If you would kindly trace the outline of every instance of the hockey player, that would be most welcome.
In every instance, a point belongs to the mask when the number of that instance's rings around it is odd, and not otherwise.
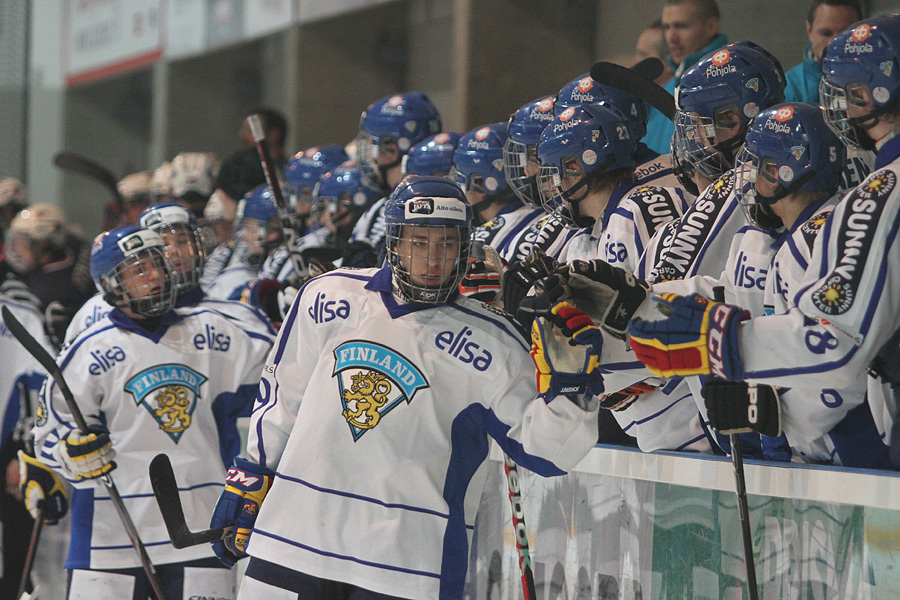
[[[441,119],[438,110],[423,92],[407,92],[384,97],[370,104],[362,114],[360,122],[360,133],[357,139],[358,162],[364,168],[372,171],[376,187],[381,188],[385,196],[369,208],[357,222],[352,232],[347,254],[343,259],[344,266],[373,266],[380,263],[383,257],[385,228],[383,211],[387,196],[402,178],[402,159],[416,143],[442,130]]]
[[[473,212],[474,241],[498,249],[502,247],[524,227],[533,221],[542,211],[520,201],[507,182],[503,165],[503,150],[507,140],[507,122],[500,122],[475,128],[461,137],[453,156],[454,170],[457,182],[464,191]]]
[[[632,344],[639,356],[653,371],[679,373],[712,373],[724,379],[819,389],[833,382],[838,389],[871,367],[879,378],[868,379],[869,399],[876,424],[892,450],[892,462],[900,455],[894,454],[897,432],[892,431],[891,417],[897,405],[892,388],[883,393],[888,383],[897,381],[896,358],[897,289],[898,254],[895,250],[898,209],[897,175],[900,170],[900,120],[896,108],[900,100],[900,83],[896,69],[883,69],[900,61],[900,15],[893,14],[865,20],[838,34],[825,51],[821,100],[829,126],[851,147],[876,150],[876,171],[839,203],[820,233],[807,270],[795,296],[796,306],[785,314],[761,317],[742,324],[744,317],[736,307],[678,295],[667,299],[671,315],[657,322],[635,321],[631,326]],[[764,398],[756,410],[773,415],[779,410],[776,399]]]
[[[200,595],[234,598],[234,575],[215,560],[207,548],[171,549],[146,476],[149,458],[161,451],[170,455],[179,478],[191,484],[183,496],[188,522],[204,523],[225,467],[239,451],[240,441],[234,419],[248,412],[265,355],[271,346],[272,337],[247,331],[235,320],[195,305],[172,310],[175,289],[158,233],[136,227],[123,227],[97,236],[92,251],[92,276],[115,309],[104,319],[83,331],[58,357],[60,367],[92,432],[86,435],[76,428],[57,384],[46,385],[35,424],[35,446],[38,459],[56,470],[75,486],[71,502],[74,527],[66,567],[71,570],[68,597],[148,599],[150,593],[142,568],[104,488],[98,485],[97,477],[112,472],[131,517],[170,598]]]
[[[151,203],[152,187],[154,174],[148,170],[127,175],[119,180],[116,187],[122,201],[120,207],[118,203],[110,203],[107,207],[104,223],[105,230],[126,225],[136,225],[141,212]]]
[[[297,218],[295,226],[299,235],[305,234],[307,225],[306,220],[309,214],[313,198],[313,191],[323,175],[345,162],[349,159],[343,147],[336,144],[312,147],[298,153],[290,160],[284,174],[282,187],[285,198]]]
[[[468,258],[471,211],[459,186],[444,178],[411,176],[399,184],[386,205],[388,266],[381,269],[335,270],[312,280],[303,288],[281,330],[261,381],[248,445],[251,461],[237,460],[214,512],[213,525],[237,524],[236,534],[215,546],[222,559],[232,561],[249,552],[251,557],[240,591],[241,598],[462,598],[467,556],[467,536],[484,480],[489,435],[519,463],[543,475],[559,474],[575,465],[595,443],[597,410],[574,392],[588,390],[595,376],[590,367],[571,376],[572,396],[560,396],[562,376],[545,371],[546,396],[534,399],[533,371],[527,345],[505,318],[456,292]],[[547,356],[536,341],[537,362]],[[541,322],[536,339],[549,332]]]

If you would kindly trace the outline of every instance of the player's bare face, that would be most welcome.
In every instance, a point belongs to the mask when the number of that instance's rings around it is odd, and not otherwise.
[[[119,279],[123,289],[131,299],[138,299],[161,293],[163,289],[165,274],[163,270],[162,260],[158,257],[145,255],[140,257],[131,257],[126,260],[124,265],[119,270]]]
[[[778,168],[776,163],[769,159],[763,159],[759,168],[756,183],[756,189],[759,194],[764,197],[771,197],[779,190]]]
[[[403,227],[401,238],[398,242],[398,252],[402,264],[409,274],[410,281],[415,287],[436,287],[445,282],[453,272],[459,256],[460,243],[458,231],[453,229],[407,226]]]
[[[687,1],[676,5],[668,5],[663,8],[662,15],[662,23],[665,34],[665,39],[672,62],[679,65],[686,56],[702,49],[715,37],[718,29],[718,18],[702,19],[694,2]]]
[[[813,56],[817,61],[821,59],[822,53],[832,39],[839,33],[857,21],[856,11],[851,6],[833,6],[826,4],[820,4],[816,9],[812,23],[807,22],[806,26]]]
[[[195,250],[192,237],[182,228],[160,231],[170,262],[170,266],[177,271],[193,266],[193,261]]]
[[[526,163],[524,169],[525,175],[532,177],[536,176],[540,168],[540,163],[537,154],[537,145],[529,145],[526,150],[527,154]]]

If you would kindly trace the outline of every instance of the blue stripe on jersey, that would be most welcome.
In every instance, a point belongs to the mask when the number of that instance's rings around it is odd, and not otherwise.
[[[275,402],[269,400],[274,400],[277,396],[270,388],[270,383],[265,379],[261,379],[253,412],[262,411],[263,415],[258,419],[256,428],[258,443],[257,442],[258,463],[263,466],[267,466],[267,461],[265,449],[262,442],[263,438],[262,425],[264,414],[275,406]]]
[[[421,571],[409,569],[383,563],[378,563],[370,561],[366,561],[352,556],[339,554],[322,550],[284,537],[258,528],[253,528],[253,534],[268,537],[283,543],[303,549],[312,553],[331,558],[343,560],[375,568],[393,571],[434,578],[440,578],[439,574],[425,571]]]
[[[787,246],[790,253],[794,260],[801,269],[805,271],[808,266],[807,260],[803,255],[796,243],[796,241],[792,236],[787,238]]]
[[[65,569],[90,568],[90,550],[94,513],[94,488],[82,489],[74,488],[70,497],[71,523],[71,530],[68,557],[65,565]]]
[[[497,246],[495,248],[499,254],[502,254],[509,249],[510,243],[517,239],[520,232],[530,226],[538,215],[543,214],[543,209],[534,209],[525,217],[520,220],[510,231],[504,240]]]
[[[634,232],[634,242],[636,250],[636,258],[641,256],[644,252],[644,245],[641,239],[641,234],[639,229],[635,223]],[[653,232],[652,230],[648,233],[652,237]]]
[[[223,392],[212,401],[212,411],[216,422],[219,439],[219,449],[223,465],[226,469],[230,467],[235,456],[239,455],[241,448],[241,440],[237,425],[236,418],[245,417],[251,414],[258,387],[258,384],[245,384],[240,386],[236,392]]]
[[[481,404],[471,404],[460,412],[453,420],[450,433],[451,453],[442,494],[449,508],[449,520],[444,533],[441,572],[440,597],[462,598],[468,563],[468,534],[466,528],[464,506],[466,493],[473,476],[488,455],[489,443],[485,431],[485,423],[489,410]]]
[[[701,434],[674,449],[677,451],[681,451],[700,441],[705,439],[708,440],[708,436],[705,434]]]
[[[501,421],[489,408],[484,416],[484,429],[498,444],[501,449],[505,453],[517,463],[527,469],[545,477],[562,475],[566,473],[548,460],[528,454],[524,449],[521,443],[508,437],[509,425]]]
[[[624,432],[634,425],[640,425],[658,417],[666,412],[683,400],[688,398],[692,398],[692,393],[688,391],[688,393],[678,398],[660,410],[647,416],[644,418],[632,421],[628,426],[623,428]]]

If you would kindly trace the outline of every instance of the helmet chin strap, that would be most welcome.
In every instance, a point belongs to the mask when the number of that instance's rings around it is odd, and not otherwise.
[[[580,203],[588,196],[587,181],[588,177],[586,175],[568,190],[562,192],[562,195],[569,207],[570,216],[573,223],[579,228],[593,227],[596,221],[595,218],[580,214]],[[574,198],[574,194],[584,189],[578,198]]]

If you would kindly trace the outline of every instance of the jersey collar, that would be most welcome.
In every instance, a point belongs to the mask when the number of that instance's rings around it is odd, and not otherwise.
[[[169,311],[163,315],[157,328],[153,331],[149,331],[134,321],[117,308],[114,308],[109,314],[110,319],[116,327],[129,331],[142,336],[157,344],[164,335],[169,327],[181,321],[184,317],[172,310]]]
[[[440,306],[442,304],[426,304],[413,302],[407,303],[399,303],[393,294],[392,273],[389,266],[384,266],[374,275],[366,285],[365,289],[380,293],[381,298],[392,319],[395,319],[411,313]],[[459,296],[458,290],[452,294],[448,302],[443,304],[449,304],[454,302]]]
[[[878,151],[876,155],[875,170],[881,169],[895,160],[900,156],[900,135],[897,135],[885,143]]]

